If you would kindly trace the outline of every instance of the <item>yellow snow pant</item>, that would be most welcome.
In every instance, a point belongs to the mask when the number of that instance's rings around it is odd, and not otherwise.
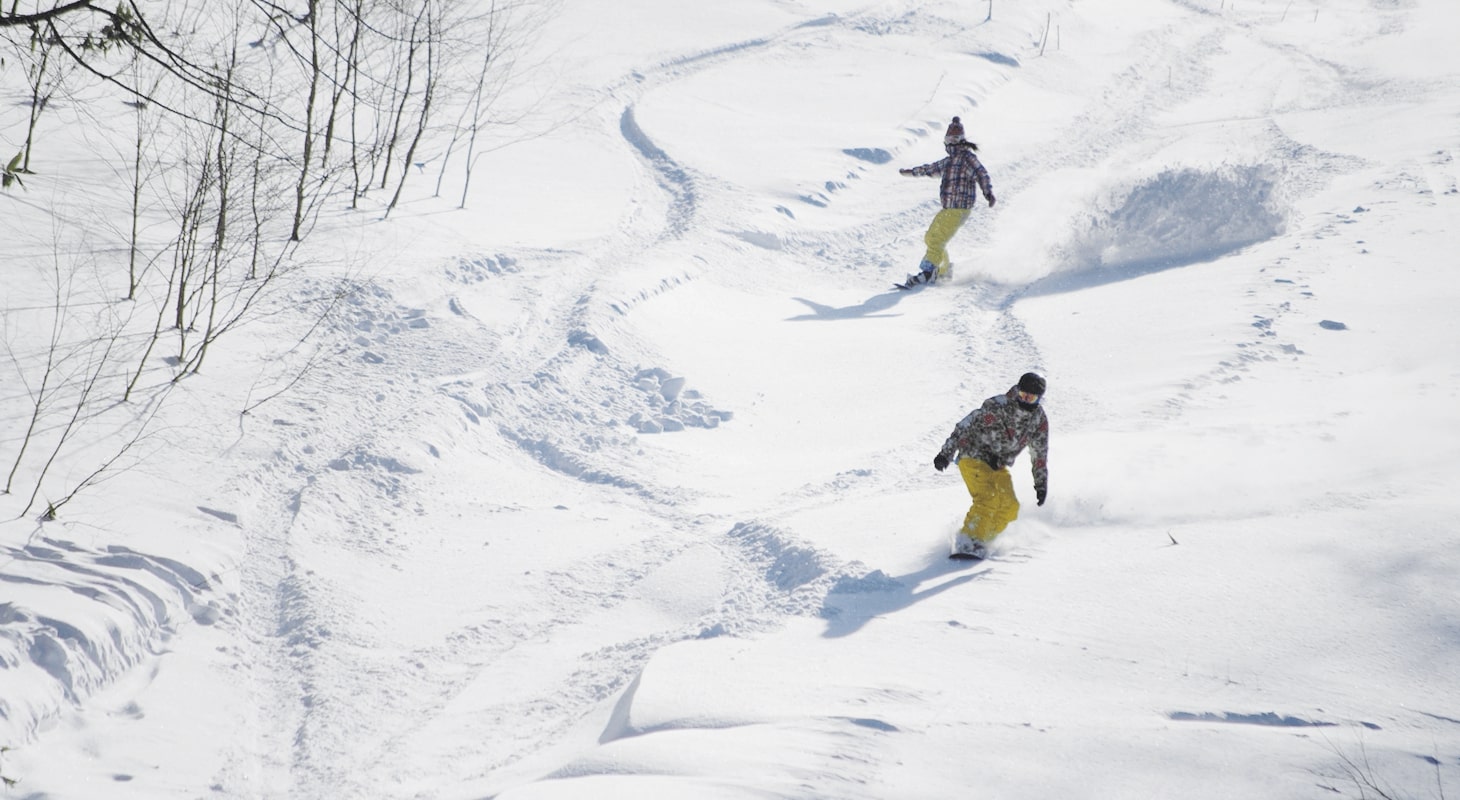
[[[1015,495],[1010,474],[1007,469],[994,470],[981,460],[966,456],[957,462],[961,473],[972,499],[972,504],[963,524],[962,533],[985,543],[990,542],[1018,517],[1019,504]]]
[[[970,215],[970,209],[959,209],[945,208],[938,212],[925,235],[926,252],[924,259],[937,267],[940,276],[946,275],[950,266],[946,246]]]

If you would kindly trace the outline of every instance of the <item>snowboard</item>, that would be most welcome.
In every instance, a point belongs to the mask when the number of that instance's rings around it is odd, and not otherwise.
[[[916,276],[910,274],[904,283],[893,283],[893,287],[898,290],[907,291],[911,291],[933,284],[923,281],[915,281]]]
[[[923,287],[951,280],[951,270],[945,274],[941,274],[931,280],[923,280],[920,273],[913,273],[909,274],[903,283],[893,283],[895,289],[906,291],[911,291]]]
[[[989,554],[986,544],[978,543],[964,544],[962,540],[968,539],[960,534],[956,534],[948,558],[955,560],[981,561],[987,558]]]

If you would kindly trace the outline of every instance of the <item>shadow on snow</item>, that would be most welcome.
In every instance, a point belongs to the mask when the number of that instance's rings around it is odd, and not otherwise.
[[[844,577],[828,592],[820,615],[828,622],[824,637],[833,638],[847,636],[859,630],[872,619],[900,611],[916,603],[988,575],[993,571],[987,563],[949,560],[940,556],[936,562],[916,572],[893,578],[878,570],[859,578]],[[977,567],[983,567],[967,574],[947,577],[953,573]],[[925,588],[921,588],[925,582],[934,581],[947,578]]]
[[[811,313],[789,317],[786,321],[833,321],[853,319],[898,316],[887,312],[900,302],[906,292],[894,289],[871,297],[859,304],[850,306],[836,307],[823,304],[801,297],[791,298],[808,307]]]

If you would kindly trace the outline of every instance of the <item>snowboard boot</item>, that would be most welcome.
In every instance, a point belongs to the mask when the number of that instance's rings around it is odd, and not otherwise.
[[[987,557],[988,553],[987,547],[984,543],[961,532],[955,535],[954,550],[954,556],[973,559],[983,559]]]

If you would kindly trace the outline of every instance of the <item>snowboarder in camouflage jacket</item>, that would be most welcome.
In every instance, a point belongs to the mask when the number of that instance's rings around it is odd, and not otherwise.
[[[957,538],[957,550],[982,557],[986,545],[1002,532],[1018,515],[1019,506],[1007,468],[1027,446],[1030,451],[1037,504],[1042,506],[1046,500],[1048,475],[1048,421],[1041,404],[1047,381],[1033,372],[1022,375],[1017,384],[1004,394],[991,397],[959,422],[934,459],[934,467],[941,472],[952,462],[956,462],[972,498],[972,504]]]
[[[942,209],[935,217],[925,236],[926,251],[918,272],[908,278],[907,285],[944,279],[951,277],[951,267],[946,248],[947,244],[968,218],[977,200],[977,190],[981,191],[991,208],[996,202],[988,172],[975,154],[977,144],[967,141],[959,117],[953,117],[944,138],[944,146],[948,156],[936,162],[899,170],[904,176],[941,176],[940,197]]]

